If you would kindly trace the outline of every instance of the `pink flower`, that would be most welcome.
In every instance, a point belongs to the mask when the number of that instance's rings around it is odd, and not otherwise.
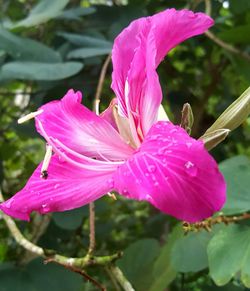
[[[79,207],[97,199],[114,190],[131,199],[148,201],[163,212],[190,222],[194,222],[209,217],[216,211],[220,210],[225,201],[226,184],[215,161],[205,149],[203,143],[192,138],[181,128],[168,121],[166,114],[160,122],[162,94],[156,68],[170,50],[184,40],[204,32],[213,24],[213,20],[205,14],[182,10],[169,9],[150,17],[142,18],[133,22],[116,38],[112,53],[113,68],[112,87],[117,97],[111,103],[108,109],[98,116],[81,104],[81,93],[71,90],[59,101],[50,102],[40,108],[35,118],[37,131],[44,137],[54,153],[48,167],[48,178],[46,170],[41,178],[41,163],[37,168],[23,189],[10,199],[0,205],[1,210],[14,217],[27,220],[32,210],[42,214],[57,211],[63,211]]]

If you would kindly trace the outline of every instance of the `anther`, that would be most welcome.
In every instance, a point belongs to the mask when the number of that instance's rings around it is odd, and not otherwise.
[[[106,194],[114,200],[118,200],[117,199],[114,193],[107,192],[109,193]]]
[[[23,123],[31,119],[32,119],[37,116],[43,112],[43,109],[40,109],[40,110],[33,112],[30,113],[18,119],[17,122],[19,124]]]
[[[41,174],[40,177],[44,179],[47,179],[48,177],[48,168],[52,155],[52,146],[48,145],[47,144],[45,156],[43,162],[41,170]]]

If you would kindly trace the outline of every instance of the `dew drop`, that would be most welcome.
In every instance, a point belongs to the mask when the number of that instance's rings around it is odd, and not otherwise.
[[[197,169],[196,165],[191,162],[192,161],[187,161],[185,164],[185,170],[187,174],[193,177],[197,175]]]
[[[171,134],[177,132],[177,129],[175,128],[171,129],[170,132]]]
[[[7,202],[6,200],[5,207],[9,209],[9,207],[10,209],[14,201],[14,198],[9,199]]]
[[[111,187],[115,186],[114,185],[114,180],[111,178],[107,180],[108,185]]]
[[[149,165],[148,168],[147,168],[150,173],[155,172],[156,168],[154,165]]]
[[[186,146],[189,148],[191,148],[192,144],[191,142],[186,142]]]
[[[47,205],[49,204],[44,203],[46,204],[42,204],[41,214],[42,213],[48,213],[50,210],[49,206]]]
[[[154,186],[157,186],[155,187],[159,186],[159,183],[157,181],[155,181]]]
[[[59,189],[57,188],[61,185],[59,184],[55,184],[54,189]]]
[[[151,201],[152,199],[151,195],[147,194],[145,198],[146,198],[147,201]]]
[[[59,154],[59,161],[62,163],[66,162],[65,161],[65,159],[61,156]]]

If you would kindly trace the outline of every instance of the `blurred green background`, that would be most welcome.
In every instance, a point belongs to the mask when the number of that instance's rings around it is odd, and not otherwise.
[[[51,100],[59,99],[71,88],[82,91],[84,96],[84,103],[91,109],[101,68],[111,50],[114,38],[131,20],[173,7],[177,9],[187,8],[195,11],[210,12],[216,23],[210,31],[225,44],[237,48],[239,52],[233,53],[213,41],[204,35],[190,39],[171,51],[158,69],[164,97],[163,105],[174,123],[180,123],[180,115],[183,103],[189,102],[193,109],[195,121],[192,133],[194,137],[200,137],[225,108],[231,104],[250,84],[250,0],[219,1],[185,0],[79,0],[0,0],[0,185],[5,198],[10,197],[22,187],[44,155],[45,143],[36,132],[32,121],[21,125],[16,122],[19,117],[37,109],[41,105]],[[117,263],[137,290],[161,291],[166,290],[214,290],[233,291],[250,289],[250,224],[248,220],[227,226],[223,224],[217,225],[209,234],[204,230],[184,236],[179,221],[162,214],[146,203],[130,201],[118,196],[117,202],[106,197],[96,202],[96,226],[97,254],[104,255],[125,249],[125,255]],[[42,260],[35,258],[18,246],[8,231],[0,213],[0,291],[97,290],[80,276],[55,265],[43,265]],[[68,256],[84,256],[88,248],[89,223],[87,206],[73,211],[53,214],[51,219],[34,215],[31,223],[17,222],[26,237],[42,246]],[[225,142],[214,149],[212,153],[220,165],[228,183],[228,201],[222,212],[227,215],[240,214],[250,210],[249,182],[250,178],[250,117],[241,127],[231,133]],[[116,290],[104,268],[92,267],[86,271],[110,290]],[[114,95],[110,88],[112,67],[110,63],[105,80],[101,100],[101,110],[105,109]]]

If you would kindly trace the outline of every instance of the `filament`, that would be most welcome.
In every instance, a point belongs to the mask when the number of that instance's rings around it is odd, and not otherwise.
[[[40,110],[33,112],[30,113],[18,119],[17,122],[19,124],[21,124],[29,120],[34,118],[43,112],[43,109],[40,109]]]

